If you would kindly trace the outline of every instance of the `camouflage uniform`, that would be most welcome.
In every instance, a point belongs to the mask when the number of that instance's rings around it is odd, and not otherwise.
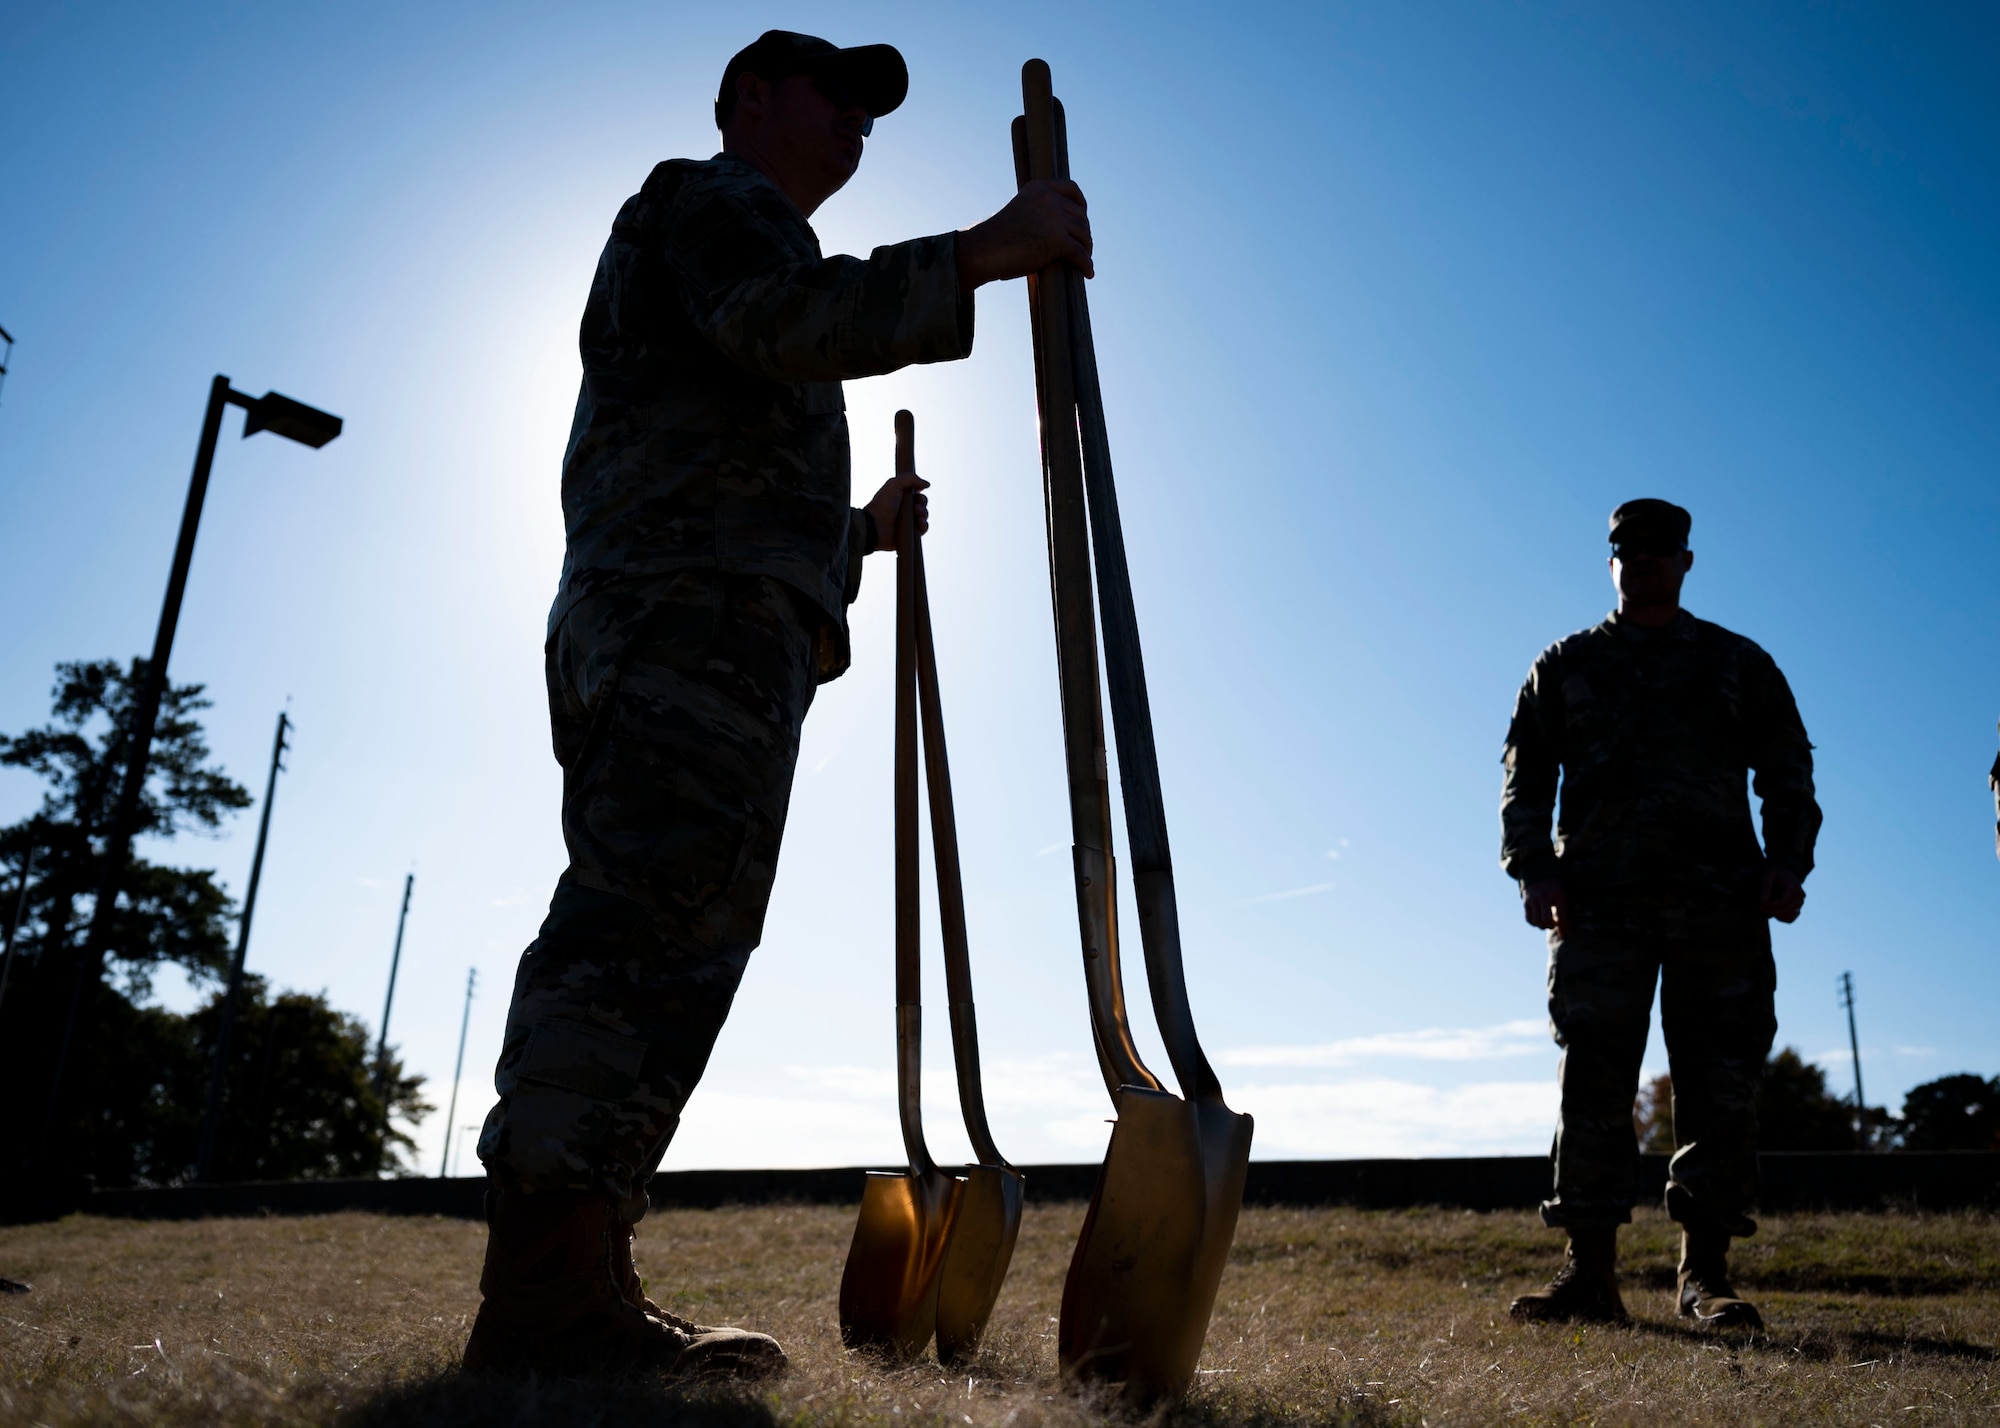
[[[1749,1234],[1756,1189],[1755,1093],[1775,1034],[1775,973],[1767,921],[1757,908],[1766,860],[1806,877],[1822,816],[1813,795],[1811,748],[1786,681],[1770,657],[1753,642],[1682,611],[1671,625],[1649,629],[1617,615],[1542,652],[1519,694],[1505,752],[1502,864],[1522,886],[1559,876],[1569,901],[1565,929],[1550,934],[1549,1005],[1560,1061],[1561,1113],[1554,1146],[1555,1194],[1542,1208],[1545,1223],[1577,1227],[1624,1223],[1636,1198],[1637,1151],[1632,1111],[1657,979],[1674,1092],[1675,1154],[1671,1163],[1667,1209],[1679,1221]],[[1754,833],[1745,783],[1749,773],[1762,806],[1764,846]],[[1562,816],[1550,841],[1560,776]]]
[[[538,937],[521,959],[480,1153],[487,1166],[530,1189],[609,1189],[636,1221],[653,1171],[703,1070],[760,930],[772,887],[802,725],[816,686],[843,673],[849,658],[845,615],[875,532],[849,501],[849,448],[840,381],[969,354],[973,306],[959,291],[953,234],[879,248],[867,259],[822,257],[811,227],[769,179],[729,155],[661,163],[616,218],[581,324],[584,378],[562,476],[568,550],[548,633],[547,674],[555,754],[564,771],[563,826],[570,859]]]

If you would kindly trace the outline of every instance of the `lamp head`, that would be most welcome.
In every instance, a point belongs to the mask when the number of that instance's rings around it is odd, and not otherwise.
[[[340,435],[343,428],[343,419],[274,392],[268,393],[248,403],[243,434],[246,438],[258,432],[267,430],[313,448],[322,447]]]

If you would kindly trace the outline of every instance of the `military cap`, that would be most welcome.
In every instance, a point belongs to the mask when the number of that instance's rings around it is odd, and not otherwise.
[[[749,72],[769,82],[800,74],[837,85],[840,92],[828,94],[836,103],[850,99],[869,115],[864,134],[875,119],[894,111],[908,95],[908,70],[901,53],[891,45],[879,44],[842,48],[818,37],[776,29],[767,31],[731,58],[723,75],[714,108],[718,128],[725,124],[735,108],[735,88],[738,75]]]
[[[1615,546],[1677,550],[1685,547],[1691,527],[1691,515],[1686,509],[1665,500],[1654,498],[1641,498],[1622,503],[1611,514],[1609,521],[1609,542]]]

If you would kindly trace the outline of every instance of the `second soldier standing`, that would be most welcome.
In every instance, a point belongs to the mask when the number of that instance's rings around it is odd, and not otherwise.
[[[1814,795],[1811,748],[1785,676],[1757,644],[1681,609],[1680,590],[1692,563],[1689,512],[1662,499],[1623,503],[1610,517],[1611,565],[1619,606],[1603,623],[1558,641],[1540,654],[1519,694],[1505,750],[1502,863],[1521,888],[1526,921],[1548,932],[1548,1008],[1558,1046],[1561,1107],[1554,1148],[1554,1190],[1541,1215],[1569,1236],[1564,1262],[1548,1288],[1513,1301],[1515,1318],[1625,1320],[1616,1277],[1616,1233],[1635,1203],[1638,1157],[1633,1111],[1657,982],[1673,1089],[1674,1141],[1665,1208],[1683,1229],[1676,1302],[1679,1314],[1723,1326],[1758,1326],[1761,1317],[1729,1284],[1726,1259],[1730,1238],[1753,1234],[1757,1175],[1756,1093],[1775,1034],[1775,968],[1767,919],[1797,919],[1822,817]],[[1763,845],[1753,827],[1746,782],[1762,801]]]

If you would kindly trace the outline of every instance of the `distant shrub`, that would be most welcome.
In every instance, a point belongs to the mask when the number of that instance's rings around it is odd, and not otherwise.
[[[1857,1148],[1854,1110],[1851,1103],[1829,1091],[1823,1070],[1802,1058],[1795,1048],[1786,1047],[1769,1058],[1757,1097],[1760,1151],[1843,1151]],[[1671,1154],[1675,1148],[1671,1076],[1663,1074],[1642,1085],[1634,1107],[1635,1130],[1641,1152]],[[1879,1113],[1871,1116],[1871,1122],[1881,1120]]]
[[[1904,1098],[1900,1148],[1911,1151],[2000,1150],[2000,1076],[1989,1080],[1968,1072],[1946,1076],[1913,1088]]]

